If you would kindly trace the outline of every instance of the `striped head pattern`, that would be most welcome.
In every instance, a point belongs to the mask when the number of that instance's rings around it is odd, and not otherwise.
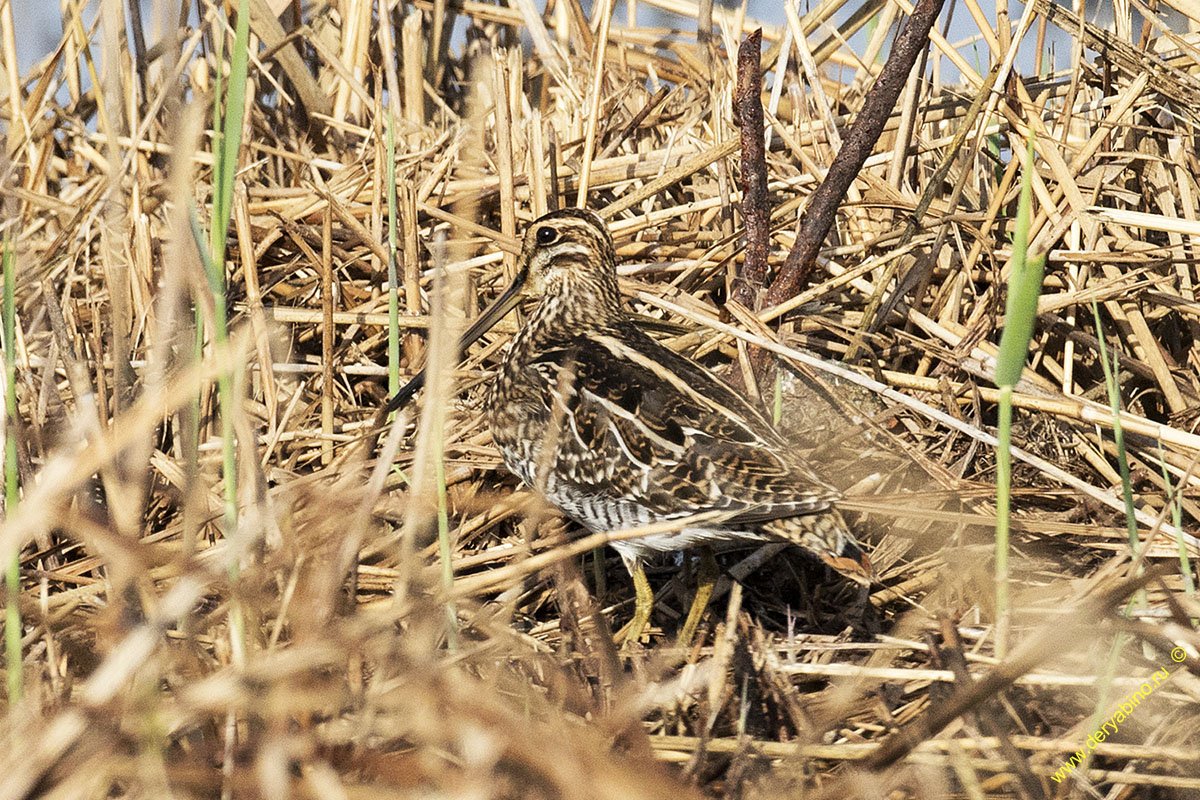
[[[562,209],[547,214],[532,222],[526,230],[520,260],[521,267],[526,273],[525,293],[543,301],[541,313],[571,318],[579,316],[581,320],[611,320],[623,314],[617,280],[615,247],[605,223],[596,213],[585,209]]]

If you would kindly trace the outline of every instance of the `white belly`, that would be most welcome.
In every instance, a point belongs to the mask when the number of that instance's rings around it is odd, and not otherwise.
[[[548,486],[547,499],[567,515],[592,532],[616,532],[645,526],[652,523],[669,521],[670,517],[652,516],[648,509],[634,502],[584,494],[572,488],[559,486]],[[709,527],[686,527],[679,530],[617,541],[611,543],[626,562],[635,562],[652,553],[670,552],[687,549],[702,544],[738,540],[765,540],[772,537],[753,532]]]

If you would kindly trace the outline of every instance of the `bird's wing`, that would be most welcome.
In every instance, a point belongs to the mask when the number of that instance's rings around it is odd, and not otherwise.
[[[616,329],[611,334],[591,332],[557,348],[549,348],[532,364],[556,390],[560,417],[557,477],[586,495],[634,501],[661,518],[718,510],[731,513],[727,524],[752,523],[816,512],[829,508],[838,494],[790,455],[787,444],[759,412],[708,370],[663,346],[630,326],[630,330]]]

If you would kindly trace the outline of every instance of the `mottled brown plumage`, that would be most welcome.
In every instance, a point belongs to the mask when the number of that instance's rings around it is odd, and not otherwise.
[[[538,305],[509,345],[485,404],[494,440],[510,470],[568,515],[592,531],[620,530],[709,511],[725,512],[720,522],[614,543],[638,585],[639,607],[633,627],[640,628],[649,612],[641,560],[650,553],[727,540],[785,539],[805,548],[842,573],[864,584],[873,577],[871,566],[833,505],[839,494],[796,458],[762,413],[704,367],[664,347],[633,324],[621,305],[612,241],[602,220],[590,211],[561,210],[537,219],[526,231],[521,259],[522,292],[538,299]],[[511,290],[496,313],[503,313],[520,298]]]

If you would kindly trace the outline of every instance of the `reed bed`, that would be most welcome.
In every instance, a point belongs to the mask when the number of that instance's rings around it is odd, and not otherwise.
[[[603,797],[1182,798],[1200,794],[1200,607],[1193,584],[1200,515],[1200,185],[1200,40],[1165,23],[1200,24],[1195,2],[1117,3],[1117,25],[1102,30],[1054,2],[947,2],[923,56],[841,204],[814,268],[781,306],[763,300],[796,242],[798,227],[912,7],[904,0],[789,6],[782,27],[709,2],[482,2],[182,3],[149,4],[63,0],[62,42],[22,75],[13,52],[25,21],[2,4],[4,274],[12,299],[5,329],[7,501],[0,552],[9,568],[1,797]],[[506,320],[456,364],[453,338],[512,277],[524,224],[579,197],[610,220],[630,308],[654,335],[758,392],[814,468],[847,492],[846,512],[869,545],[882,582],[864,595],[780,544],[721,555],[722,580],[691,648],[672,646],[694,582],[689,556],[650,570],[659,600],[648,640],[615,650],[610,634],[631,616],[633,588],[617,557],[517,486],[501,465],[478,408],[514,320]],[[744,295],[731,288],[748,267],[743,143],[735,97],[738,47],[759,28],[765,137],[766,274]],[[1021,177],[1031,184],[1028,252],[1047,257],[1026,365],[996,382]],[[997,428],[1001,403],[1011,404],[1012,473],[1003,593],[996,588]],[[430,381],[420,400],[377,429],[376,408],[430,355]],[[967,43],[943,38],[949,13],[976,26]],[[1070,41],[1069,55],[1045,46],[1055,30]]]

